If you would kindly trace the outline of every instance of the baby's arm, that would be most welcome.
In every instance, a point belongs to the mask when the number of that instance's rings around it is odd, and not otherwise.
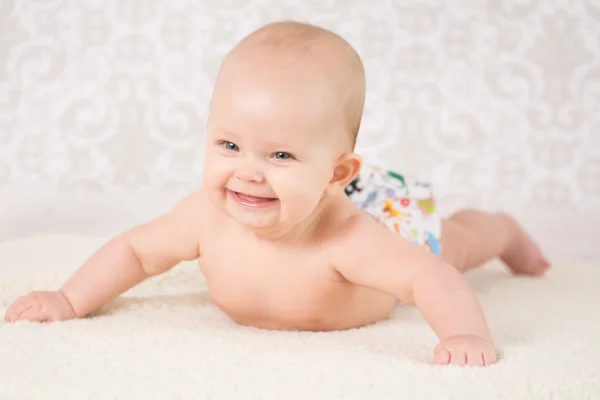
[[[391,233],[386,227],[369,217],[361,216],[352,220],[338,242],[334,264],[337,270],[349,281],[387,293],[407,304],[416,305],[440,339],[440,344],[435,348],[434,361],[441,364],[480,365],[495,363],[496,355],[491,334],[477,298],[458,270],[424,249]]]
[[[33,292],[18,299],[7,311],[5,319],[12,322],[20,319],[36,321],[50,321],[84,317],[121,294],[149,277],[163,273],[181,261],[199,258],[199,230],[202,224],[201,216],[203,209],[200,199],[200,193],[196,193],[180,201],[172,211],[149,222],[135,227],[113,238],[95,252],[58,292]]]

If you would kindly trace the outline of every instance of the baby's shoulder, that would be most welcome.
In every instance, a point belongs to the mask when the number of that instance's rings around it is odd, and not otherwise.
[[[178,226],[181,228],[189,227],[189,230],[199,233],[205,230],[210,230],[212,225],[214,225],[215,213],[204,191],[201,189],[187,195],[178,201],[172,209],[170,213],[178,222]]]
[[[368,214],[360,212],[349,215],[346,219],[340,222],[336,234],[332,238],[329,255],[333,268],[344,276],[349,271],[367,266],[371,266],[379,260],[381,255],[384,251],[383,247],[389,238],[389,232],[383,225]]]
[[[380,222],[373,217],[366,213],[359,211],[350,214],[338,221],[334,234],[332,235],[333,239],[332,244],[334,249],[341,249],[344,253],[349,249],[353,249],[353,252],[362,252],[376,248],[382,239],[390,235],[389,230]]]
[[[201,189],[187,195],[178,201],[171,211],[174,213],[179,214],[183,216],[192,217],[199,217],[206,214],[208,215],[207,210],[209,203],[207,200],[205,192]]]

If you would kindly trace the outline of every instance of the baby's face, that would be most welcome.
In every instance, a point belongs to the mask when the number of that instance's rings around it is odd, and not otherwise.
[[[206,154],[204,173],[204,188],[209,191],[212,203],[242,224],[254,229],[266,231],[280,231],[304,221],[315,211],[332,177],[337,158],[341,153],[336,142],[336,119],[323,113],[327,94],[311,92],[311,88],[299,82],[282,81],[277,75],[264,72],[252,75],[231,72],[218,81],[213,97],[207,128]]]

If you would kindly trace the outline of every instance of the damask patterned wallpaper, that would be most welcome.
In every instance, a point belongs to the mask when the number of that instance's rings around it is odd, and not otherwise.
[[[219,0],[0,0],[0,191],[6,199],[11,193],[52,191],[102,194],[138,190],[184,193],[198,187],[202,165],[204,124],[213,81],[221,58],[238,40],[264,23],[280,19],[294,19],[319,24],[344,36],[362,55],[367,71],[367,102],[357,150],[366,157],[434,182],[444,213],[465,206],[507,210],[520,216],[552,246],[564,245],[557,235],[568,233],[573,251],[600,254],[600,132],[600,1],[596,0],[380,0]]]

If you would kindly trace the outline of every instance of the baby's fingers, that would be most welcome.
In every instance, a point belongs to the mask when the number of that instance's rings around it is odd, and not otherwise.
[[[484,365],[489,365],[493,364],[497,362],[497,355],[495,349],[492,347],[483,351],[483,355]]]
[[[450,352],[448,352],[445,348],[437,346],[434,352],[434,363],[437,364],[442,365],[446,365],[450,363]]]
[[[24,320],[34,322],[44,322],[48,319],[43,307],[39,305],[33,305],[25,310],[18,316],[17,320]]]
[[[13,322],[17,320],[21,313],[32,306],[29,296],[22,296],[15,301],[8,309],[5,315],[5,321],[9,322]]]
[[[9,316],[7,312],[7,315],[6,320],[9,322],[15,322],[23,318],[20,317],[26,312],[30,310],[33,306],[34,305],[27,304],[23,304],[17,309],[11,312]]]
[[[450,351],[451,357],[450,364],[454,365],[465,366],[467,363],[467,354],[464,350],[459,348],[460,349],[453,349]]]
[[[467,361],[467,365],[474,366],[484,366],[485,364],[483,354],[484,353],[480,350],[472,350],[467,353],[466,357]]]

